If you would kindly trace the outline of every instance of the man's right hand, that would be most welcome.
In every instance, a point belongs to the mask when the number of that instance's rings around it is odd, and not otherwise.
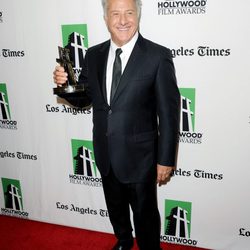
[[[67,79],[68,74],[67,74],[62,66],[56,66],[54,71],[53,74],[54,83],[58,85],[62,85],[65,84],[68,78]]]

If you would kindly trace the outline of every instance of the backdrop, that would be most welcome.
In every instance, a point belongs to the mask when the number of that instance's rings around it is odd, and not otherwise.
[[[169,184],[158,188],[158,196],[162,227],[161,240],[166,242],[203,247],[213,249],[249,249],[250,241],[249,157],[250,115],[249,81],[250,33],[250,2],[246,0],[235,1],[229,0],[144,0],[140,30],[141,34],[147,38],[172,49],[182,101],[178,166]],[[108,39],[109,35],[104,24],[101,4],[99,0],[51,1],[13,0],[5,1],[1,0],[0,9],[0,163],[0,206],[1,214],[105,232],[112,232],[103,196],[101,179],[94,160],[92,141],[92,109],[84,110],[73,108],[54,95],[52,74],[58,57],[58,46],[68,47],[72,53],[75,74],[77,78],[81,70],[81,64],[87,48]]]

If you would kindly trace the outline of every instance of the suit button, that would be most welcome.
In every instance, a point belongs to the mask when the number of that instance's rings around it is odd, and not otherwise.
[[[108,114],[111,115],[112,114],[112,110],[109,110]]]

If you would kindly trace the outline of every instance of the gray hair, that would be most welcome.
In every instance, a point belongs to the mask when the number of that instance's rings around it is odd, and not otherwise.
[[[141,16],[141,11],[142,1],[140,0],[134,0],[134,3],[135,1],[138,16],[139,20]],[[102,4],[104,13],[104,16],[106,16],[108,7],[108,1],[110,0],[102,0]]]

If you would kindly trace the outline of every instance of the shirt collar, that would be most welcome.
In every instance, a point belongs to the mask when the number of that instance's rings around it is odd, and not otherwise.
[[[113,55],[114,55],[117,48],[121,48],[122,50],[122,55],[126,55],[132,52],[132,51],[137,40],[139,35],[138,31],[137,31],[130,41],[121,47],[118,47],[112,40],[111,38],[111,41],[110,48]]]

